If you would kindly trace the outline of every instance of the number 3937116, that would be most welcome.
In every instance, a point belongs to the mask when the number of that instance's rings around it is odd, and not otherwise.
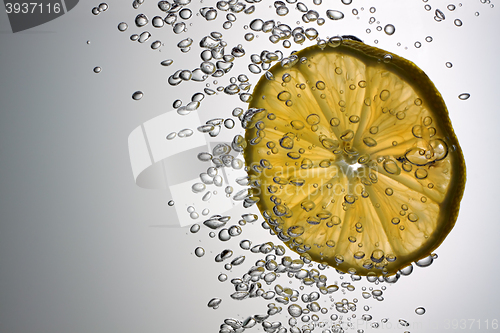
[[[34,3],[36,2],[28,3],[26,2],[22,3],[13,2],[15,3],[5,3],[6,13],[9,14],[50,14],[54,13],[57,14],[61,12],[62,8],[60,2],[50,3]]]
[[[487,319],[454,319],[452,320],[446,320],[443,327],[444,329],[448,329],[457,330],[457,329],[464,330],[497,330],[499,327],[498,319],[489,320]]]

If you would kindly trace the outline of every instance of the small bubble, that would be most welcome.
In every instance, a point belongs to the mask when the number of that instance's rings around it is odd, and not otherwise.
[[[201,257],[205,254],[205,250],[201,247],[197,247],[195,250],[195,254],[197,257]]]
[[[146,15],[142,14],[138,14],[135,19],[135,23],[137,27],[142,27],[146,25],[149,21]]]
[[[222,301],[220,298],[212,298],[209,302],[207,306],[211,308],[216,309],[218,308]]]
[[[469,99],[470,95],[469,93],[463,93],[461,94],[457,97],[461,100],[465,100]]]
[[[455,18],[454,23],[457,27],[461,27],[463,24],[461,20],[460,19],[456,19]]]
[[[425,308],[421,307],[419,307],[415,309],[415,313],[419,315],[421,315],[425,314],[426,311]]]
[[[421,47],[421,43],[418,41],[414,43],[414,45],[416,48],[420,48]]]
[[[335,10],[327,10],[326,13],[327,17],[332,20],[340,20],[344,18],[344,14],[342,12]]]
[[[93,72],[96,73],[100,73],[102,69],[100,68],[102,67],[97,66],[95,68],[94,66]]]
[[[141,91],[137,91],[133,93],[132,98],[132,99],[137,101],[142,99],[143,95],[143,92]]]
[[[173,60],[172,59],[168,59],[163,61],[160,63],[162,66],[170,66],[173,62]]]
[[[445,64],[447,68],[452,68],[453,64],[450,62],[446,62],[446,64]]]
[[[108,4],[106,3],[101,3],[98,7],[99,11],[102,12],[106,11],[108,8]]]
[[[168,201],[168,205],[170,206],[174,206],[175,202],[173,200],[169,200],[171,201]]]
[[[123,22],[121,22],[120,24],[119,22],[118,29],[121,33],[122,32],[126,31],[128,27],[127,23]]]
[[[197,233],[200,229],[200,225],[198,224],[193,224],[190,229],[190,232],[193,233]]]
[[[244,35],[245,40],[248,41],[252,41],[254,38],[256,36],[252,33],[248,33]]]

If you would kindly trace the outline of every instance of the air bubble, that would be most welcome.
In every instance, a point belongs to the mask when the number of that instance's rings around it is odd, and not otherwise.
[[[463,93],[461,94],[457,97],[461,100],[465,100],[469,99],[470,95],[469,93]]]
[[[132,99],[137,101],[142,99],[142,98],[144,95],[142,91],[137,91],[132,94]]]
[[[123,22],[121,22],[120,24],[119,22],[118,29],[121,33],[122,32],[126,31],[128,27],[127,23]]]
[[[415,313],[418,315],[422,315],[425,314],[426,311],[425,308],[421,307],[419,307],[415,309]]]
[[[146,15],[142,14],[138,14],[135,19],[135,23],[137,27],[142,27],[146,25],[149,21]]]
[[[332,20],[340,20],[344,18],[344,14],[342,12],[335,10],[327,10],[326,13],[327,17]]]
[[[220,298],[212,298],[209,302],[207,306],[211,308],[216,309],[218,308],[222,301]]]
[[[195,250],[195,254],[197,257],[201,257],[204,256],[205,252],[205,250],[201,247],[197,247]]]

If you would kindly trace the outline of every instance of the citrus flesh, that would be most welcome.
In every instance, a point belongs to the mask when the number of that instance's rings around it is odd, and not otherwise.
[[[254,89],[250,106],[241,123],[246,130],[244,154],[253,198],[273,232],[292,250],[307,258],[336,268],[341,271],[363,275],[391,275],[411,263],[427,256],[440,245],[455,224],[465,184],[465,164],[461,149],[452,127],[444,101],[432,82],[415,64],[394,54],[351,40],[344,40],[325,47],[314,46],[301,50],[289,59],[270,68],[275,79],[270,80],[263,76]]]

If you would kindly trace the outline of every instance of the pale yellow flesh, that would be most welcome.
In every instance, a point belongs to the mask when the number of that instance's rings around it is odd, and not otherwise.
[[[316,47],[302,52],[307,61],[286,69],[277,66],[272,69],[275,81],[261,80],[255,90],[251,106],[266,109],[267,116],[258,122],[259,132],[255,127],[247,129],[246,138],[248,142],[260,135],[263,139],[246,147],[245,156],[251,180],[259,180],[260,189],[255,191],[260,209],[279,221],[279,225],[271,225],[276,232],[282,232],[291,238],[287,245],[298,252],[342,270],[365,275],[371,271],[377,274],[392,273],[410,263],[427,255],[440,244],[453,226],[458,206],[465,180],[464,161],[450,125],[444,103],[435,105],[436,96],[424,96],[417,84],[402,76],[399,68],[393,70],[390,65],[342,48],[325,52]],[[376,251],[374,260],[370,259],[374,250],[382,250],[385,257],[378,263]],[[293,148],[287,149],[279,145],[284,137],[286,147],[293,140]],[[285,211],[285,216],[276,216],[272,208]],[[284,74],[291,75],[289,83],[281,81]],[[343,141],[342,136],[348,129],[353,131]],[[266,165],[270,163],[268,168],[252,168],[252,165]],[[282,202],[271,202],[272,194]],[[394,255],[396,261],[386,261]]]

